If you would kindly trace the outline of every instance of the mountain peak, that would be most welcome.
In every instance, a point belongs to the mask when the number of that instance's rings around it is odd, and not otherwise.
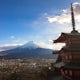
[[[22,46],[21,47],[21,48],[25,48],[34,49],[39,48],[39,47],[36,42],[32,41],[29,41],[29,42],[25,44]]]

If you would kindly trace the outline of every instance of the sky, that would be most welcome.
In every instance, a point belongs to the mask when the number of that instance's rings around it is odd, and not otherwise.
[[[29,41],[35,41],[46,46],[46,45],[48,46],[52,44],[52,40],[54,40],[58,38],[62,31],[63,32],[70,32],[72,29],[71,25],[70,10],[70,5],[73,1],[74,5],[73,3],[74,8],[76,24],[76,28],[79,32],[80,30],[79,26],[80,24],[80,20],[79,22],[80,16],[80,0],[0,0],[0,46],[9,46],[13,45],[14,46],[24,44]]]

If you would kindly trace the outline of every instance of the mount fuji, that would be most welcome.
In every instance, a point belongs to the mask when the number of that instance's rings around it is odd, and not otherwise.
[[[4,51],[0,52],[0,54],[4,54],[0,56],[0,58],[5,57],[3,58],[11,59],[24,58],[52,58],[53,56],[52,52],[54,51],[50,49],[43,48],[35,42],[31,41],[23,45],[16,48]]]

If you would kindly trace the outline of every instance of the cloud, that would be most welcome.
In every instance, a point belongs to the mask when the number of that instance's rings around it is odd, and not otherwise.
[[[11,39],[14,39],[16,37],[14,36],[10,36]]]
[[[40,42],[36,42],[37,45],[43,48],[52,49],[53,49],[53,45],[52,44],[44,43],[46,42],[42,42],[38,41]]]
[[[15,48],[23,44],[2,44],[4,45],[0,45],[0,51],[10,50],[11,49]]]
[[[54,41],[50,40],[46,42],[38,41],[33,41],[33,43],[42,48],[55,50],[59,50],[64,46],[66,45],[61,43],[53,44],[53,42]],[[31,42],[32,42],[32,41],[31,40]]]
[[[75,13],[78,15],[80,15],[80,3],[79,2],[75,2],[73,5],[74,7]]]
[[[71,14],[61,14],[60,16],[48,17],[48,20],[51,24],[53,22],[57,22],[62,24],[66,23],[70,23],[71,20],[70,15]]]
[[[66,9],[63,9],[61,14],[58,16],[56,16],[48,17],[48,21],[51,23],[53,22],[57,22],[61,24],[67,23],[71,23],[71,13],[69,12],[71,12],[70,8]],[[80,17],[80,3],[79,2],[75,2],[73,5],[75,16],[76,21],[79,21]]]
[[[12,35],[11,37],[10,35],[10,37],[12,41],[12,42],[16,43],[20,43],[22,41],[20,38],[16,38],[18,37]]]

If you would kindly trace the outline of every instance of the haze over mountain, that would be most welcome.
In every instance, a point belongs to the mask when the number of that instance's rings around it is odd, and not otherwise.
[[[4,56],[4,58],[9,58],[7,59],[11,58],[9,59],[16,58],[52,58],[53,56],[52,52],[54,51],[50,49],[42,48],[39,44],[38,46],[35,42],[31,41],[29,42],[28,43],[13,49],[8,50],[0,52],[1,56],[1,57]],[[3,54],[3,55],[2,55],[2,54]]]
[[[3,44],[5,45],[0,45],[0,52],[3,51],[4,51],[16,48],[17,47],[21,46],[22,45],[14,44]]]

